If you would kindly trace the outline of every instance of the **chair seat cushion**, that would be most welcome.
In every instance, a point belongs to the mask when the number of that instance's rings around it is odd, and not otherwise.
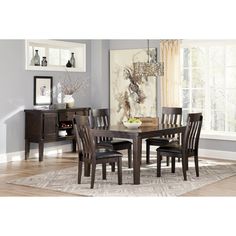
[[[105,149],[100,149],[96,151],[96,159],[111,158],[118,157],[122,157],[122,154],[120,152],[107,150]]]
[[[157,148],[156,150],[160,152],[163,152],[176,153],[180,154],[182,151],[182,146],[180,145],[176,142],[173,142],[168,144]]]
[[[146,139],[146,142],[150,143],[149,144],[149,145],[162,146],[170,143],[171,142],[178,142],[178,140],[174,138],[166,138],[158,137],[155,137],[151,138]]]
[[[125,149],[129,146],[132,145],[132,142],[126,140],[118,139],[112,139],[114,140],[107,141],[103,141],[98,143],[97,145],[101,147],[113,148],[116,149],[116,147],[120,146],[119,147],[123,146],[124,150]]]

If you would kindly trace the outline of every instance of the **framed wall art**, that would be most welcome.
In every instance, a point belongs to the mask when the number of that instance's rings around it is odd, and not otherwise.
[[[157,83],[156,78],[152,76],[148,77],[144,77],[140,75],[135,71],[133,63],[138,62],[147,62],[148,59],[147,50],[143,49],[129,49],[127,50],[110,50],[110,99],[109,103],[110,107],[110,123],[113,125],[121,124],[124,121],[131,117],[156,117],[157,111]]]
[[[53,77],[49,76],[34,76],[34,105],[51,105],[52,103],[52,95],[53,81]]]

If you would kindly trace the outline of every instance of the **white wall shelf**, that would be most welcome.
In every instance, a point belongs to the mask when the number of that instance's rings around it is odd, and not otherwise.
[[[62,71],[66,72],[64,71],[73,72],[85,72],[87,71],[82,71],[78,68],[70,68],[63,66],[65,67],[46,66],[48,67],[38,66],[27,66],[27,69],[25,70],[34,71]]]
[[[86,72],[86,44],[62,41],[48,40],[25,40],[25,69],[35,71],[59,71],[80,72]],[[40,60],[41,62],[42,57],[46,56],[47,62],[47,66],[34,66],[31,61],[35,54],[35,50],[39,50]],[[73,51],[75,58],[75,67],[66,67],[66,63],[70,60],[71,54]]]

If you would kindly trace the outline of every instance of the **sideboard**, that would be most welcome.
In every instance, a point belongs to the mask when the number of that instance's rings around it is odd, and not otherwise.
[[[76,151],[76,143],[75,138],[73,134],[73,130],[72,119],[75,114],[80,115],[89,115],[90,110],[91,109],[87,107],[85,108],[60,109],[58,110],[25,110],[25,160],[29,159],[30,147],[30,143],[38,143],[39,153],[39,161],[43,161],[44,143],[61,141],[66,140],[72,140],[72,147],[73,151]],[[64,136],[59,136],[59,131],[63,131],[62,130],[66,131]]]

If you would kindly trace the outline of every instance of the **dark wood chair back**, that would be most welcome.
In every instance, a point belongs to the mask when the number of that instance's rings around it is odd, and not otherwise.
[[[90,130],[91,128],[91,123],[90,118],[89,116],[85,116],[75,115],[73,119],[73,123],[76,139],[79,151],[81,151],[83,155],[83,158],[89,160],[87,161],[92,161],[92,158],[95,158],[95,144],[94,139],[92,135]]]
[[[103,109],[92,109],[91,112],[91,119],[93,127],[100,128],[104,128],[108,127],[110,123],[109,120],[109,109],[101,108]],[[96,139],[97,143],[99,143],[103,141],[111,141],[112,139],[113,138],[105,137],[97,137]]]
[[[164,124],[179,124],[179,125],[181,124],[182,116],[182,108],[178,107],[163,107],[162,110],[162,116],[161,123]]]
[[[187,123],[187,124],[183,140],[183,151],[185,151],[187,155],[192,154],[190,153],[198,152],[198,147],[199,143],[200,133],[202,125],[202,122],[203,118],[202,113],[191,113],[193,114],[188,114]]]
[[[162,110],[162,116],[161,123],[164,124],[169,124],[176,125],[176,124],[180,125],[182,120],[182,108],[178,107],[163,107]],[[180,139],[180,135],[166,135],[162,137],[168,138],[172,138],[177,137],[175,138]]]
[[[107,109],[92,109],[92,114],[91,114],[93,118],[93,123],[95,127],[105,127],[109,126],[109,110]]]

